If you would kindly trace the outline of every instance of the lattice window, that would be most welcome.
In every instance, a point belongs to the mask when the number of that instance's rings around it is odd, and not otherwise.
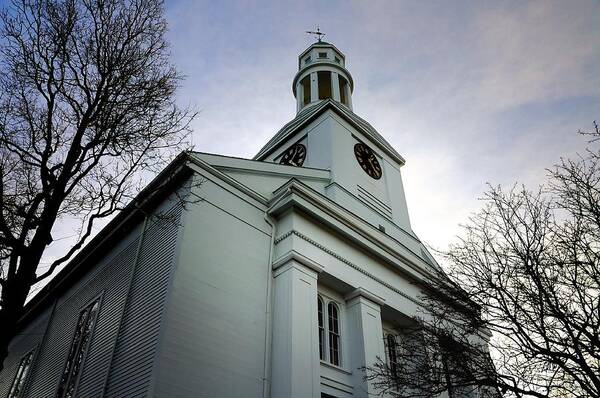
[[[318,321],[319,343],[319,355],[321,360],[325,361],[337,366],[341,366],[341,331],[340,308],[337,304],[332,301],[324,299],[318,295]]]
[[[32,364],[34,351],[32,350],[21,358],[18,369],[10,389],[8,396],[8,398],[16,398],[21,397],[24,390],[27,379],[31,365]]]
[[[340,365],[340,339],[339,316],[339,312],[338,308],[334,303],[330,302],[328,305],[328,323],[329,345],[329,362],[335,365]]]
[[[318,317],[319,339],[319,355],[321,360],[325,360],[325,331],[324,318],[323,305],[323,301],[319,296],[318,301]]]
[[[63,373],[56,394],[56,398],[70,398],[75,396],[75,391],[77,383],[83,363],[91,338],[92,333],[99,307],[99,298],[86,306],[80,313],[71,345]]]

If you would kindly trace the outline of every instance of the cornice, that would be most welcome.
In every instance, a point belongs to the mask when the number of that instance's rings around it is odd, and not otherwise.
[[[379,296],[363,288],[359,287],[347,294],[344,298],[346,301],[350,301],[357,297],[362,297],[380,306],[385,305],[385,300]]]
[[[321,222],[329,225],[359,244],[377,256],[398,269],[412,275],[416,280],[427,280],[435,275],[429,269],[429,265],[408,247],[390,237],[386,237],[390,242],[383,241],[379,232],[370,224],[316,192],[296,179],[292,179],[274,192],[274,196],[267,211],[270,215],[277,215],[292,207],[298,207]],[[377,250],[373,250],[371,245],[377,247],[395,260],[394,262]],[[409,269],[398,266],[399,262],[407,265]],[[406,253],[402,252],[392,246],[399,246]],[[333,221],[327,219],[324,215],[331,217]],[[359,237],[370,243],[366,244]],[[336,225],[336,222],[342,225]]]
[[[272,265],[273,271],[288,263],[291,261],[295,261],[318,273],[322,272],[324,269],[324,267],[307,257],[293,250],[291,250],[283,255],[277,259],[273,261]]]
[[[333,250],[314,240],[302,233],[296,230],[291,230],[281,235],[275,239],[275,244],[279,243],[290,236],[295,236],[303,240],[326,253],[354,269],[369,278],[375,281],[401,296],[418,305],[423,307],[423,303],[398,289],[384,280],[374,275],[363,268],[337,253]],[[377,302],[379,301],[371,300]]]

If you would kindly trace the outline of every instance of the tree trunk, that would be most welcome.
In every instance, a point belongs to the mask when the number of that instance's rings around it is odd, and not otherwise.
[[[28,283],[30,279],[18,272],[11,284],[3,287],[2,294],[2,308],[0,308],[0,371],[4,370],[4,362],[8,354],[8,347],[11,340],[14,336],[17,330],[17,324],[19,320],[24,313],[24,306],[32,283]]]
[[[19,316],[17,312],[10,310],[14,307],[7,306],[3,306],[0,310],[0,325],[2,325],[0,328],[0,373],[4,368],[4,362],[7,357],[9,352],[8,350],[9,344],[14,335],[16,331],[16,327]]]

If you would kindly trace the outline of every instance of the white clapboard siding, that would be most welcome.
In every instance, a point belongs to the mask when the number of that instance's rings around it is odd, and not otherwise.
[[[169,282],[178,233],[181,207],[177,206],[171,215],[149,227],[144,236],[139,258],[126,306],[123,320],[116,344],[105,395],[107,397],[130,397],[145,396],[152,382],[153,362],[157,347],[163,309]]]
[[[59,299],[46,339],[35,362],[27,397],[53,397],[62,374],[79,314],[85,305],[96,297],[101,296],[101,304],[87,356],[84,361],[84,366],[80,375],[80,384],[77,397],[99,396],[106,377],[112,345],[118,328],[119,318],[122,311],[128,285],[128,280],[135,260],[138,238],[134,238],[124,247],[109,252],[106,259],[98,259],[100,263]]]

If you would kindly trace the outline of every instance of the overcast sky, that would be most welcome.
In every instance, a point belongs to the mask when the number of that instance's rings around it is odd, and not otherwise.
[[[575,133],[580,129],[590,128],[593,120],[600,119],[600,1],[473,2],[469,1],[303,1],[285,2],[167,0],[167,16],[174,63],[187,77],[179,94],[181,102],[194,104],[201,112],[193,124],[196,150],[241,157],[252,157],[280,127],[295,116],[295,104],[290,85],[297,70],[297,56],[315,40],[303,32],[319,26],[327,35],[325,40],[336,45],[347,57],[347,67],[355,79],[354,112],[371,123],[407,160],[403,174],[412,227],[422,240],[437,248],[444,248],[459,231],[458,225],[482,204],[477,199],[486,190],[486,183],[508,185],[519,182],[533,187],[543,181],[545,170],[563,156],[572,156],[586,147],[586,140]]]

